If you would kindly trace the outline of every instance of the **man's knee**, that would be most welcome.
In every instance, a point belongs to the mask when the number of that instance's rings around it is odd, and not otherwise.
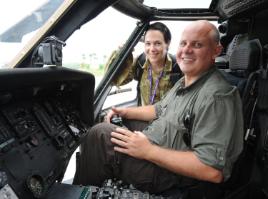
[[[103,139],[103,137],[110,137],[110,133],[117,127],[115,125],[107,123],[100,123],[95,125],[94,125],[88,132],[86,137],[82,140],[82,145],[86,145],[92,142],[95,142],[99,140]]]
[[[107,145],[109,147],[111,144],[111,140],[110,142],[111,136],[111,132],[118,126],[108,123],[101,123],[94,125],[89,131],[87,135],[81,144],[81,151],[86,150],[92,150],[92,148],[97,148],[101,146],[105,148],[107,148],[103,146]]]
[[[105,133],[113,131],[116,127],[115,125],[108,123],[102,122],[104,123],[100,123],[95,125],[90,129],[89,134],[89,135],[92,134],[90,135],[97,133],[95,134]]]

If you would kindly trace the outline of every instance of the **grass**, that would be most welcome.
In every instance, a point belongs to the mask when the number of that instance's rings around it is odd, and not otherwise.
[[[95,75],[96,76],[103,76],[104,74],[104,65],[102,64],[101,63],[98,67],[94,66],[94,67],[89,65],[91,64],[79,63],[64,63],[63,66],[65,67],[74,69],[84,71],[89,72]]]

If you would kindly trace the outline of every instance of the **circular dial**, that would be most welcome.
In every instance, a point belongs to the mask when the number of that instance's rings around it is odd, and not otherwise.
[[[41,176],[37,175],[33,175],[29,177],[27,181],[27,185],[30,191],[31,191],[35,198],[41,198],[45,191],[45,185],[44,180]]]

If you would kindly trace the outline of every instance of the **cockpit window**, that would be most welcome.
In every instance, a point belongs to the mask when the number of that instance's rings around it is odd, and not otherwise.
[[[62,66],[93,73],[96,79],[96,87],[105,73],[104,67],[106,63],[113,51],[117,50],[124,45],[127,40],[137,24],[137,20],[126,15],[125,15],[111,7],[109,7],[92,20],[83,25],[81,28],[76,31],[66,40],[66,44],[63,49],[63,55]]]
[[[159,0],[144,0],[143,4],[148,6],[151,7],[155,7],[159,9],[177,8],[209,8],[211,1],[212,0],[201,0],[203,1],[189,0],[185,1],[181,0],[167,0],[163,1]]]
[[[9,0],[7,1],[0,1],[0,17],[1,21],[0,26],[0,52],[1,50],[0,59],[0,68],[4,68],[8,67],[8,64],[16,55],[23,47],[33,36],[37,31],[49,18],[59,7],[63,2],[65,0],[23,0],[25,1],[17,0]]]

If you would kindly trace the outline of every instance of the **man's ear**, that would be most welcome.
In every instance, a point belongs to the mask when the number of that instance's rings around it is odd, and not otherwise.
[[[215,49],[215,53],[214,57],[215,55],[214,59],[220,55],[222,51],[223,48],[221,44],[218,44]]]

